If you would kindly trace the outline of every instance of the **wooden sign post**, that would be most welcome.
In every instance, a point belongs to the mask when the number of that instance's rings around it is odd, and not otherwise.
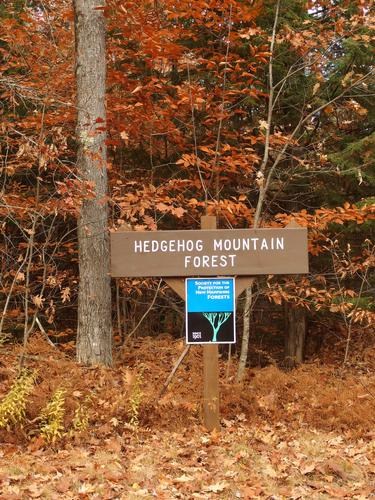
[[[219,374],[218,351],[218,344],[210,344],[208,345],[203,345],[203,408],[204,424],[207,430],[220,430],[219,392]],[[217,221],[216,216],[202,216],[201,221],[201,229],[217,229]]]
[[[220,430],[219,392],[219,379],[218,344],[205,344],[203,347],[203,417],[204,425],[208,431],[216,430]],[[185,300],[185,287],[184,280],[180,278],[166,278],[165,280],[169,286],[173,289]],[[216,229],[217,225],[217,221],[216,216],[201,216],[201,230],[209,230]]]
[[[203,420],[205,428],[210,431],[215,430],[220,430],[219,391],[219,367],[218,344],[205,344],[203,347]],[[185,294],[185,284],[183,278],[165,278],[166,283],[184,300],[186,299]],[[254,278],[247,276],[236,277],[236,296],[239,296],[246,288],[252,284]],[[201,216],[201,230],[212,230],[217,228],[217,221],[216,216]]]
[[[254,275],[281,274],[302,274],[308,272],[307,229],[299,227],[256,229],[217,230],[216,216],[201,216],[201,231],[118,231],[111,234],[111,276],[116,277],[136,277],[159,276],[185,300],[185,282],[182,276],[236,276],[235,296],[240,295],[244,289],[251,285]],[[220,430],[219,397],[219,378],[218,345],[214,342],[203,345],[203,405],[204,424],[208,431]]]

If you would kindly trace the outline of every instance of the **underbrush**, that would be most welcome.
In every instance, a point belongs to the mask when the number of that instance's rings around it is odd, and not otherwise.
[[[27,443],[33,446],[61,446],[72,440],[83,442],[90,439],[138,433],[154,428],[175,431],[202,424],[202,349],[194,345],[177,372],[165,395],[159,400],[159,392],[184,347],[183,342],[167,338],[146,338],[136,341],[123,352],[118,352],[113,369],[89,368],[78,365],[72,358],[47,344],[42,338],[35,336],[30,339],[26,361],[26,371],[18,373],[19,346],[1,346],[2,362],[0,369],[0,423],[0,441],[11,443]],[[256,423],[282,424],[294,429],[305,427],[340,432],[354,438],[371,436],[375,421],[374,401],[375,389],[375,378],[371,369],[374,359],[370,353],[364,354],[366,366],[360,363],[344,369],[339,365],[323,365],[318,362],[306,364],[287,373],[272,365],[262,368],[250,368],[242,385],[234,384],[236,364],[233,360],[228,368],[226,358],[220,360],[220,409],[223,423],[236,420],[250,426]],[[13,416],[6,409],[6,401],[22,400],[23,404]]]
[[[262,416],[270,421],[288,422],[295,427],[302,424],[327,431],[337,431],[347,433],[354,437],[364,436],[372,431],[375,421],[375,376],[371,375],[358,374],[351,370],[342,370],[335,367],[320,366],[315,364],[301,366],[291,372],[284,373],[275,367],[269,367],[256,371],[255,375],[249,385],[249,389],[255,392],[259,407],[258,416]]]

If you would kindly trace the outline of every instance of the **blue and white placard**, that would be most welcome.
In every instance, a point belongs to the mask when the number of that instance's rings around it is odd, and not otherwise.
[[[186,342],[189,344],[207,344],[212,343],[221,344],[236,343],[235,328],[235,278],[189,278],[185,280],[186,285]]]

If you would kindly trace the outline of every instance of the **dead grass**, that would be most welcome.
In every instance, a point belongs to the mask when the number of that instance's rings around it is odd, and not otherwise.
[[[145,428],[163,428],[173,432],[190,425],[201,425],[202,365],[202,352],[198,346],[193,346],[163,398],[158,400],[158,393],[184,346],[182,342],[167,337],[138,340],[124,352],[117,353],[114,369],[88,368],[76,364],[73,359],[46,344],[42,338],[34,335],[30,340],[27,361],[28,366],[38,370],[38,380],[28,406],[28,420],[35,420],[43,406],[58,387],[64,387],[67,392],[65,424],[69,426],[75,409],[87,394],[91,394],[90,423],[99,435],[106,436],[125,427],[129,419],[128,412],[134,377],[142,370],[142,396],[139,409],[140,427]],[[344,370],[338,365],[306,364],[290,372],[283,371],[273,365],[263,368],[249,368],[245,381],[239,385],[234,383],[236,363],[232,361],[227,379],[226,360],[221,360],[221,415],[224,420],[232,420],[239,417],[248,422],[284,423],[293,428],[309,427],[326,431],[338,431],[354,438],[372,436],[375,420],[375,376],[370,372],[370,368],[375,368],[375,358],[366,346],[366,368],[353,366]],[[2,350],[3,367],[0,382],[0,395],[5,394],[17,372],[18,347],[4,346]],[[32,431],[32,425],[28,425],[20,435],[1,431],[0,439],[13,442],[23,439],[24,434]]]
[[[1,431],[0,439],[3,443],[0,453],[0,498],[113,498],[210,499],[305,498],[320,500],[335,498],[369,498],[375,491],[374,397],[375,387],[373,356],[367,354],[366,367],[353,365],[344,371],[336,364],[309,363],[287,373],[274,366],[249,369],[244,383],[238,386],[233,382],[236,367],[233,361],[226,380],[226,360],[221,360],[221,400],[222,434],[204,432],[201,419],[202,375],[202,356],[199,346],[192,349],[163,398],[159,402],[156,396],[183,348],[183,342],[164,337],[160,339],[143,339],[136,342],[125,352],[119,353],[112,369],[80,367],[69,357],[45,344],[43,338],[31,337],[27,361],[29,367],[38,369],[38,380],[28,408],[28,420],[34,420],[57,386],[67,389],[66,426],[70,425],[74,410],[87,394],[93,394],[89,410],[90,430],[71,440],[65,439],[52,448],[45,447],[36,436],[27,435],[36,425],[31,422],[19,433]],[[17,371],[18,348],[6,346],[2,350],[3,376],[0,380],[0,396],[6,393]],[[130,428],[128,411],[135,378],[141,370],[142,375],[139,429]]]

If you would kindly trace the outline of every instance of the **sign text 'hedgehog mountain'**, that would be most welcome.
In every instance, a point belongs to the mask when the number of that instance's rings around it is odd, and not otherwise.
[[[282,274],[301,274],[308,273],[307,228],[287,228],[281,229],[267,228],[265,229],[193,230],[159,231],[120,231],[111,233],[111,276],[116,277],[145,277],[158,276],[162,277],[183,276],[220,276]]]

